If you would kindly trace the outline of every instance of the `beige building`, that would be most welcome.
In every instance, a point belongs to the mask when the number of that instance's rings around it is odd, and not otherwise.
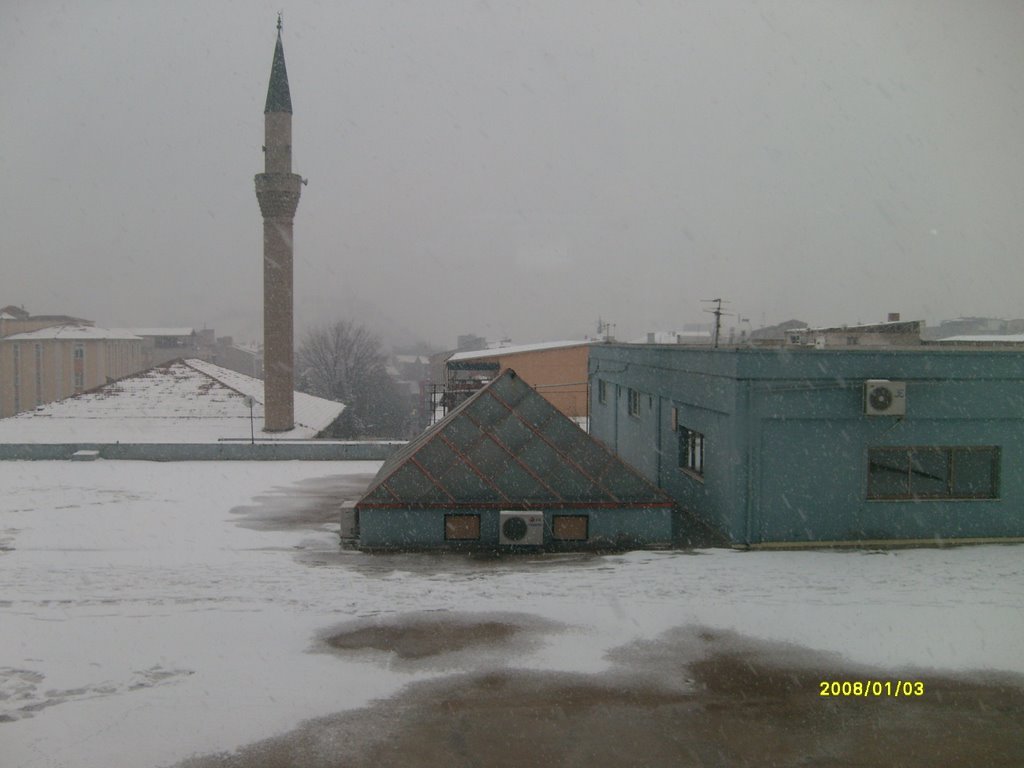
[[[136,372],[143,368],[142,338],[125,331],[100,328],[90,325],[76,323],[41,327],[0,337],[0,417],[5,417],[83,392]]]
[[[578,420],[588,416],[587,370],[591,341],[558,341],[451,354],[446,363],[447,377],[445,396],[447,411],[505,370],[511,368],[528,384],[565,415]]]

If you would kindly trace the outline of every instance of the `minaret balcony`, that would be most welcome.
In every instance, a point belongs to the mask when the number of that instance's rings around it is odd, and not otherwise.
[[[297,209],[302,181],[298,174],[290,174],[264,173],[255,175],[255,188],[262,214],[264,218],[293,218]]]

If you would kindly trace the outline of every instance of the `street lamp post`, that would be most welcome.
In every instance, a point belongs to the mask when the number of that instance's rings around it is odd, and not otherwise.
[[[254,445],[254,419],[253,410],[255,402],[254,398],[251,396],[246,396],[244,400],[245,404],[249,407],[250,411],[251,442],[252,445]]]

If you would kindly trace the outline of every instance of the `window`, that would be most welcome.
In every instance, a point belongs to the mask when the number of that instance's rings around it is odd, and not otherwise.
[[[84,365],[85,349],[83,344],[75,344],[73,350],[73,363],[74,385],[74,390],[76,394],[82,392],[84,388]]]
[[[34,346],[35,368],[35,388],[36,406],[40,405],[43,401],[42,394],[42,345],[37,342]]]
[[[552,520],[552,539],[563,541],[586,541],[588,537],[588,515],[553,515]]]
[[[187,337],[167,336],[157,336],[154,341],[154,346],[157,348],[167,349],[172,348],[184,348],[188,346],[187,341]]]
[[[607,383],[603,380],[598,380],[598,402],[604,404],[607,400]]]
[[[12,351],[13,357],[13,390],[14,410],[15,414],[21,410],[20,384],[21,374],[20,366],[21,354],[20,343],[14,343]]]
[[[998,498],[997,482],[1000,451],[998,447],[906,447],[869,449],[867,498],[879,500],[918,499],[989,499]]]
[[[480,540],[480,514],[447,514],[444,519],[445,529],[445,540],[449,541],[466,540]]]
[[[636,390],[629,387],[627,391],[628,403],[628,413],[632,416],[639,417],[640,409],[640,393]]]
[[[682,426],[677,426],[678,446],[678,465],[680,469],[700,476],[704,475],[705,436],[701,433]]]

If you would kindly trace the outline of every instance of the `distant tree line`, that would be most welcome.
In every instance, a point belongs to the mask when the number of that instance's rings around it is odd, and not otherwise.
[[[343,438],[384,438],[405,436],[409,431],[410,404],[387,371],[387,358],[380,339],[361,324],[340,320],[332,324],[317,327],[307,332],[297,351],[297,390],[306,393],[345,404],[346,408],[335,427],[333,436]]]

